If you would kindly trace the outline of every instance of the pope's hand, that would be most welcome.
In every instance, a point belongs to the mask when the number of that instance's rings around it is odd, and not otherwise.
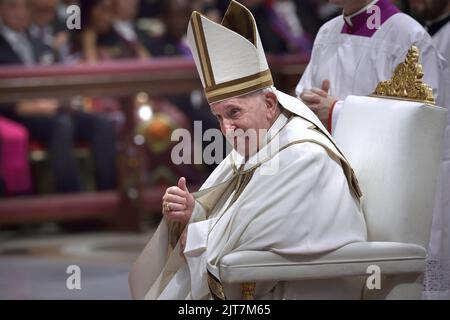
[[[190,194],[186,185],[186,179],[183,177],[179,179],[177,186],[173,186],[167,189],[163,197],[163,214],[168,220],[175,221],[179,222],[185,225],[189,222],[191,216],[195,205],[195,201],[191,193]]]
[[[330,86],[330,80],[324,80],[321,89],[317,88],[313,88],[310,90],[305,90],[300,94],[300,98],[318,117],[325,126],[327,126],[329,115],[330,109],[336,100],[336,99],[329,95],[328,93]]]

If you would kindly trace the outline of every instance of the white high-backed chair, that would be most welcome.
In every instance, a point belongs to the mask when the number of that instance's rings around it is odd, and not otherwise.
[[[446,110],[426,103],[376,97],[349,96],[344,102],[334,134],[335,140],[351,164],[357,176],[363,193],[362,204],[368,230],[368,241],[349,244],[334,251],[312,256],[282,256],[266,251],[246,251],[232,253],[222,258],[219,264],[221,282],[225,284],[242,284],[243,299],[251,299],[255,281],[300,281],[307,290],[312,281],[324,281],[332,286],[340,280],[357,279],[352,285],[357,287],[358,296],[347,296],[344,291],[342,297],[369,299],[420,299],[431,224],[438,167],[441,159],[443,135],[446,121]],[[366,281],[379,267],[381,288],[368,288]],[[379,88],[382,93],[384,84],[380,84]]]

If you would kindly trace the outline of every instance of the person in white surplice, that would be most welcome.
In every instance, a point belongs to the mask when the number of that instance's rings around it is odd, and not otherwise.
[[[432,87],[437,106],[450,108],[450,63],[443,57],[445,53],[440,54],[436,47],[445,46],[449,41],[443,36],[434,40],[419,23],[395,7],[391,0],[328,0],[343,8],[343,14],[329,21],[321,27],[315,40],[310,61],[296,88],[296,95],[315,112],[330,132],[334,131],[346,97],[350,95],[359,95],[366,96],[373,93],[378,83],[391,78],[395,68],[404,60],[408,51],[412,45],[418,47],[424,74],[423,81]],[[444,296],[450,299],[450,263],[448,251],[450,240],[448,236],[450,226],[450,113],[448,113],[447,126],[445,134],[443,156],[438,177],[432,227],[428,255],[426,278],[426,291],[442,291],[439,295],[427,294],[428,297]],[[441,9],[442,17],[441,24],[447,16],[444,5]],[[427,0],[426,4],[434,1]],[[443,29],[441,35],[446,33]]]
[[[214,23],[195,11],[192,15],[188,27],[187,37],[212,113],[217,117],[223,133],[234,147],[232,152],[223,160],[197,193],[191,194],[187,188],[185,178],[180,179],[178,185],[168,188],[163,198],[163,219],[152,238],[135,263],[129,275],[129,280],[132,297],[136,299],[206,299],[217,298],[238,299],[243,298],[237,287],[220,283],[218,263],[224,255],[241,250],[267,250],[283,255],[308,255],[330,251],[352,242],[366,241],[366,227],[359,200],[361,195],[357,180],[349,164],[317,117],[299,100],[275,89],[253,16],[248,9],[232,0],[221,24]],[[256,283],[255,297],[270,299],[313,297],[336,298],[346,296],[342,290],[312,282],[309,286],[300,286],[294,282],[274,282]],[[266,134],[250,136],[246,133],[259,130]],[[222,287],[223,292],[217,292],[216,286],[210,286],[211,281]],[[232,135],[240,130],[246,134]]]
[[[430,299],[450,299],[450,115],[448,114],[447,126],[445,136],[445,142],[440,174],[438,179],[437,186],[436,202],[433,215],[433,220],[427,262],[427,268],[425,278],[425,285],[423,298]],[[447,62],[450,63],[450,0],[409,0],[411,12],[420,19],[425,22],[425,27],[432,37],[436,47]],[[444,75],[447,80],[447,102],[446,107],[450,108],[450,70],[447,69]]]
[[[448,87],[444,80],[444,69],[448,70],[448,64],[439,54],[430,36],[420,24],[409,16],[403,13],[389,0],[328,0],[343,8],[343,14],[325,23],[320,29],[315,40],[310,61],[296,88],[296,95],[315,112],[331,133],[335,128],[343,102],[348,95],[359,95],[366,96],[373,93],[378,83],[391,78],[395,68],[404,61],[408,51],[414,44],[420,51],[420,59],[424,72],[423,81],[433,88],[433,92],[437,105],[444,107],[448,105],[449,99],[446,95]]]

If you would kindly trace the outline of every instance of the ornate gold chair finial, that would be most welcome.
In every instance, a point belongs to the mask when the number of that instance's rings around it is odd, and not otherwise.
[[[401,63],[397,66],[391,79],[380,82],[377,86],[372,96],[387,97],[397,99],[416,101],[434,105],[435,101],[431,87],[423,82],[423,75],[422,66],[419,61],[419,57],[420,53],[418,48],[416,46],[412,46],[408,51],[405,61]]]

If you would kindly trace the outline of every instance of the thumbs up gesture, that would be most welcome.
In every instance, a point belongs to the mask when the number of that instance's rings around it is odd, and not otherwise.
[[[173,186],[167,189],[162,199],[163,201],[163,215],[169,220],[176,221],[181,223],[185,225],[189,222],[191,216],[195,205],[195,201],[192,195],[189,191],[186,185],[186,179],[183,177],[181,177],[178,182],[177,186]]]

